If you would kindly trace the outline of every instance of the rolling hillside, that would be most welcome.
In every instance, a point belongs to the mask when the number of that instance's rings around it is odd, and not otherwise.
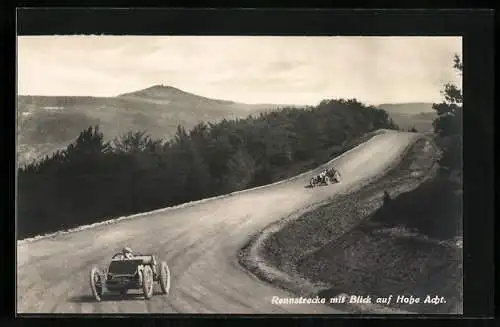
[[[154,137],[163,138],[170,138],[175,132],[177,125],[181,125],[188,129],[203,121],[216,121],[226,118],[243,118],[249,115],[276,109],[278,105],[269,104],[253,105],[205,98],[168,86],[156,85],[146,89],[111,97],[34,96],[18,96],[17,120],[18,146],[18,161],[20,165],[51,153],[58,149],[66,146],[76,138],[82,130],[91,125],[99,124],[106,133],[106,137],[112,138],[132,130],[145,130]]]
[[[387,111],[396,124],[403,129],[406,130],[414,126],[419,132],[427,132],[433,130],[432,122],[437,116],[435,112],[432,108],[432,103],[400,103],[396,104],[383,104],[376,106],[380,109]]]
[[[145,89],[112,97],[41,96],[18,96],[17,121],[18,138],[17,143],[19,166],[27,163],[65,147],[76,138],[81,131],[91,125],[100,125],[106,132],[105,136],[111,139],[130,131],[146,131],[155,138],[169,138],[174,135],[178,125],[182,125],[188,130],[201,121],[215,122],[224,119],[242,118],[278,108],[284,105],[268,104],[244,104],[230,101],[211,99],[186,92],[170,86],[155,85]],[[377,107],[386,110],[397,124],[405,130],[413,126],[419,131],[424,132],[432,128],[432,121],[435,116],[430,103],[405,103],[403,104],[382,104]]]

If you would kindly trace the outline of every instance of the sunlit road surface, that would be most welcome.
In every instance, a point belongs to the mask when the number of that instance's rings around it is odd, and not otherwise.
[[[323,304],[297,304],[285,305],[272,303],[273,296],[287,298],[296,296],[257,279],[238,264],[237,253],[248,241],[250,237],[271,223],[305,206],[326,199],[334,194],[351,188],[383,171],[395,163],[404,151],[415,140],[415,134],[389,131],[378,135],[331,162],[342,174],[342,183],[311,189],[306,187],[312,174],[306,174],[283,183],[248,191],[190,206],[157,212],[112,224],[17,245],[17,313],[188,313],[269,314],[298,313],[311,314],[342,313]],[[171,270],[172,286],[169,295],[156,295],[150,300],[144,300],[140,291],[131,291],[124,297],[109,296],[98,303],[92,298],[89,283],[89,272],[92,266],[105,267],[114,252],[126,245],[140,253],[155,253],[160,260],[166,260]]]

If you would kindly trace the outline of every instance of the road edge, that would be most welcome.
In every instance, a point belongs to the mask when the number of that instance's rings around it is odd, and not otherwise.
[[[400,154],[396,160],[382,171],[375,175],[362,181],[355,186],[349,188],[344,192],[333,195],[327,199],[310,205],[295,211],[288,215],[270,224],[260,231],[252,236],[246,244],[242,247],[238,253],[238,263],[246,270],[257,278],[271,284],[275,287],[303,296],[316,296],[322,290],[328,288],[326,285],[319,284],[315,284],[300,276],[298,274],[290,275],[270,265],[259,255],[260,247],[265,239],[277,232],[291,221],[295,220],[306,213],[314,210],[329,202],[336,197],[349,195],[366,186],[377,181],[399,165],[417,141],[427,136],[420,133],[416,133],[415,137],[411,139],[405,148]],[[339,309],[349,312],[360,313],[403,314],[417,314],[417,313],[396,309],[392,309],[382,306],[374,304],[339,304]],[[343,293],[337,296],[350,296],[347,294]],[[332,162],[341,157],[340,156],[330,161]]]
[[[325,166],[346,155],[351,152],[354,152],[357,148],[370,141],[376,136],[390,132],[403,132],[384,129],[380,129],[365,134],[374,133],[368,140],[359,144],[327,162],[313,169],[292,177],[269,184],[225,194],[217,196],[189,202],[183,203],[175,206],[171,206],[154,210],[116,218],[114,218],[91,224],[84,225],[69,229],[36,236],[16,241],[16,245],[18,246],[62,235],[78,232],[116,223],[135,218],[148,216],[154,214],[166,212],[182,208],[185,208],[204,203],[229,197],[231,196],[268,188],[295,180],[320,169]],[[17,214],[16,216],[16,224],[17,222]]]

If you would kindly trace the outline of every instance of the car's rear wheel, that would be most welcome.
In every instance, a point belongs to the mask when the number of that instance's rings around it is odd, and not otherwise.
[[[163,294],[168,294],[170,289],[170,272],[168,266],[166,262],[161,262],[160,267],[160,286]]]
[[[92,292],[93,295],[96,300],[96,301],[100,301],[103,293],[104,284],[102,275],[97,267],[93,267],[90,272],[90,284]]]
[[[150,299],[152,297],[153,293],[153,285],[154,283],[153,278],[153,274],[152,270],[150,266],[145,266],[143,272],[143,281],[142,283],[144,296],[146,299]]]

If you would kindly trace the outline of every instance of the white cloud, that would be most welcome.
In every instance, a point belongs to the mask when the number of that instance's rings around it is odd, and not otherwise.
[[[458,76],[451,66],[454,53],[461,54],[461,39],[456,37],[231,37],[212,36],[208,37],[189,36],[58,36],[18,37],[18,88],[20,94],[111,96],[162,83],[205,96],[244,102],[305,103],[313,104],[326,97],[355,97],[368,103],[422,101],[437,101],[441,99],[440,91],[446,82],[460,83]]]

